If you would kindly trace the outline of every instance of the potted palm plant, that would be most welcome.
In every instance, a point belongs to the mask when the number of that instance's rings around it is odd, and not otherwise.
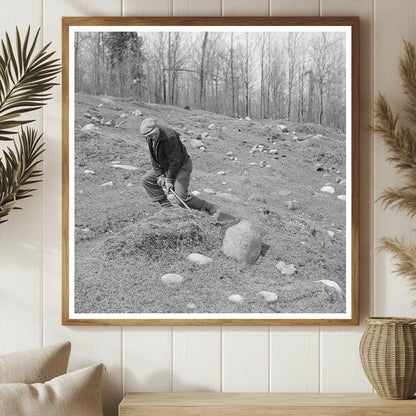
[[[41,134],[27,125],[35,120],[25,118],[25,114],[42,108],[51,97],[50,90],[55,85],[54,80],[61,69],[58,59],[53,59],[54,52],[48,51],[50,43],[37,51],[36,46],[39,36],[40,28],[32,38],[29,26],[23,39],[16,27],[16,35],[14,47],[7,32],[0,42],[0,141],[13,141],[13,147],[6,147],[0,160],[0,224],[6,222],[6,218],[13,209],[18,209],[16,202],[21,199],[31,196],[34,190],[33,185],[40,182],[42,173],[40,166],[44,149]]]

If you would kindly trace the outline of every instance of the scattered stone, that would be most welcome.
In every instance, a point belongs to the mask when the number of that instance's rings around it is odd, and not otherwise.
[[[222,128],[223,131],[227,129],[224,125]]]
[[[205,146],[203,142],[201,140],[195,139],[191,139],[190,142],[191,146],[195,148],[200,148]]]
[[[106,183],[105,183],[99,186],[104,187],[111,187],[113,186],[113,182],[111,181]]]
[[[296,271],[296,269],[294,265],[292,264],[287,264],[283,261],[278,261],[276,265],[277,270],[281,272],[282,274],[287,275],[293,275]]]
[[[289,133],[288,127],[284,125],[278,125],[279,128],[281,132]]]
[[[97,107],[99,108],[103,106],[103,103],[100,103]]]
[[[336,183],[341,183],[343,179],[343,178],[339,176],[337,177],[336,178]]]
[[[224,171],[219,171],[218,170],[217,175],[226,175],[226,172]]]
[[[278,150],[276,149],[272,149],[268,152],[273,155],[274,155],[278,154]]]
[[[129,183],[125,186],[127,187],[131,187],[134,185],[131,183]]]
[[[323,164],[319,163],[316,163],[315,166],[317,171],[323,171],[324,169],[324,168]]]
[[[237,294],[233,294],[235,295],[231,295],[227,298],[232,302],[237,303],[243,303],[244,301],[244,299],[241,295]]]
[[[251,118],[248,116],[246,116],[245,119],[247,121],[251,121]]]
[[[238,196],[230,194],[231,193],[218,193],[217,196],[218,196],[224,200],[228,202],[237,203],[241,200],[240,199]]]
[[[263,160],[259,162],[259,166],[263,168],[264,167],[266,166],[266,162]]]
[[[337,291],[341,293],[342,293],[342,289],[341,288],[336,282],[329,280],[323,279],[325,280],[319,280],[317,281],[329,287],[333,288]]]
[[[112,119],[111,120],[105,123],[105,125],[111,127],[115,127],[115,121],[116,120]]]
[[[228,156],[233,156],[233,152],[231,151],[230,151],[225,154]]]
[[[200,151],[205,152],[206,151],[206,147],[202,146],[199,148]]]
[[[284,196],[282,197],[286,196],[291,195],[292,192],[288,190],[282,190],[278,192],[279,196]]]
[[[198,253],[192,253],[186,258],[191,262],[200,265],[207,265],[211,263],[212,263],[212,259],[208,257]]]
[[[84,228],[80,230],[84,233],[89,233],[92,231],[88,228]]]
[[[346,200],[346,195],[338,195],[337,198],[338,199],[345,202]]]
[[[223,184],[221,185],[227,185],[229,183],[225,181],[221,183]]]
[[[132,114],[137,117],[138,116],[143,116],[143,114],[141,110],[138,109],[134,111],[133,110]]]
[[[262,296],[266,302],[273,302],[277,301],[278,297],[278,295],[274,292],[264,291],[260,291],[262,292],[258,292],[257,295]]]
[[[92,116],[89,112],[85,112],[84,114],[83,112],[83,116],[90,119],[92,118]]]
[[[333,194],[335,193],[335,189],[331,186],[325,186],[321,188],[320,191],[326,193]]]
[[[337,169],[336,174],[341,174],[341,172],[342,171],[338,170]]]
[[[133,171],[138,169],[139,168],[129,165],[112,164],[110,165],[115,168],[119,168],[121,169]]]
[[[114,164],[120,164],[120,161],[112,161],[109,163]]]
[[[196,190],[191,192],[192,195],[197,197],[201,195],[201,192],[200,192]]]
[[[208,127],[209,130],[212,130],[216,128],[216,125],[214,124],[210,124]]]
[[[203,192],[209,195],[215,195],[216,192],[213,190],[209,188],[207,188],[203,190]]]
[[[250,162],[249,165],[254,166],[254,165],[258,166],[259,165],[255,162]]]
[[[226,256],[245,263],[254,264],[261,252],[262,242],[260,230],[247,220],[242,220],[237,224],[228,228],[226,231],[223,242],[222,250]]]
[[[176,274],[170,273],[162,276],[162,278],[161,278],[163,282],[164,283],[169,286],[178,286],[183,282],[184,278],[183,276]]]
[[[121,113],[119,117],[122,118],[127,118],[128,116],[128,114],[124,113],[122,113],[122,115]]]
[[[82,130],[87,131],[96,130],[98,127],[94,124],[90,123],[82,127]]]
[[[185,306],[189,309],[196,309],[196,305],[193,303],[189,303]]]
[[[208,138],[209,134],[210,133],[205,132],[203,134],[202,132],[201,138],[204,139]]]
[[[335,234],[333,231],[329,230],[328,229],[327,234],[328,234],[330,238],[334,238]]]
[[[269,164],[265,166],[265,168],[269,168],[273,167]]]
[[[94,174],[96,173],[92,170],[87,169],[83,172],[86,174]]]
[[[240,221],[240,219],[232,215],[219,210],[212,216],[215,224],[219,224],[223,225],[228,224],[234,225]]]
[[[299,208],[299,202],[295,200],[291,201],[286,201],[286,208],[290,210],[298,210]]]

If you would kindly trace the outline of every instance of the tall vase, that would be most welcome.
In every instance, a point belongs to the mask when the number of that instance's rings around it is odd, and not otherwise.
[[[369,380],[379,395],[384,398],[391,399],[408,399],[413,397],[416,391],[416,320],[407,318],[379,317],[371,317],[366,319],[366,328],[361,340],[359,349],[362,366]]]

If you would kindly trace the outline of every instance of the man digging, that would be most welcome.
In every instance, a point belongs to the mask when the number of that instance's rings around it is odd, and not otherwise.
[[[204,211],[212,216],[217,210],[215,205],[189,194],[188,192],[191,174],[193,167],[192,161],[177,132],[170,127],[158,125],[155,119],[151,118],[146,118],[142,123],[140,127],[140,133],[146,137],[153,169],[145,174],[142,179],[142,185],[153,202],[158,202],[162,208],[168,208],[172,206],[163,189],[164,187],[168,193],[174,190],[177,196],[190,208],[197,210]],[[178,201],[183,208],[183,204]]]

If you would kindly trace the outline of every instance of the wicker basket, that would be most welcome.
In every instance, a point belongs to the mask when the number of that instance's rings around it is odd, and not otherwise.
[[[366,319],[366,328],[360,343],[360,357],[363,368],[369,380],[379,395],[384,398],[391,399],[408,399],[413,397],[416,391],[416,320],[405,318],[383,318],[371,317]]]

